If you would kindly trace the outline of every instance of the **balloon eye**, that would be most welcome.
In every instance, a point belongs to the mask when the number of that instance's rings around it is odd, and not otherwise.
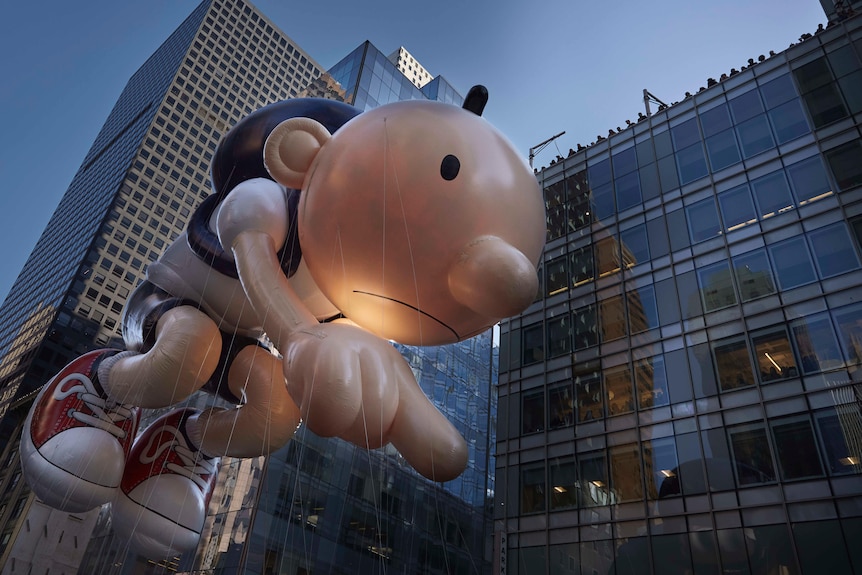
[[[441,164],[440,171],[441,175],[445,180],[450,181],[456,178],[460,169],[460,162],[456,156],[450,154],[444,157]]]

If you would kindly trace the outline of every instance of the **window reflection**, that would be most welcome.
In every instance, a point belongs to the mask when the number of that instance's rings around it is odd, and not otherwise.
[[[600,302],[600,314],[602,342],[607,342],[624,337],[626,334],[626,320],[622,296],[615,296],[607,299]]]
[[[568,313],[564,313],[556,317],[550,317],[547,319],[548,343],[548,357],[558,357],[566,354],[571,351],[572,332],[571,318]]]
[[[816,277],[806,243],[803,237],[798,236],[769,246],[769,251],[780,288],[785,290],[815,281]]]
[[[655,296],[655,288],[651,285],[629,290],[626,297],[628,309],[630,329],[630,333],[635,334],[658,327],[659,325],[658,311]]]
[[[631,374],[627,365],[608,369],[604,372],[608,411],[609,416],[619,415],[626,413],[630,413],[634,411],[634,402],[632,392],[632,385]]]
[[[596,266],[600,278],[620,271],[620,259],[617,244],[613,238],[608,237],[596,241],[595,248]]]
[[[795,360],[786,331],[782,328],[780,329],[753,336],[752,340],[759,373],[760,381],[765,383],[798,376],[798,371]]]
[[[540,362],[545,359],[544,346],[544,331],[542,323],[538,323],[524,328],[522,333],[523,351],[522,365],[528,365]]]
[[[647,497],[652,500],[679,494],[679,468],[674,439],[670,437],[644,441],[642,445],[644,466],[645,465]]]
[[[837,475],[862,473],[862,417],[860,413],[858,403],[841,405],[818,412],[815,416],[820,438],[824,447],[826,461],[830,474]]]
[[[733,266],[742,301],[744,302],[775,293],[776,291],[771,269],[764,249],[758,249],[733,258]]]
[[[818,268],[820,277],[825,279],[855,269],[859,268],[859,260],[848,232],[846,226],[842,221],[808,233],[809,240]]]
[[[634,362],[635,382],[639,409],[646,409],[669,404],[669,399],[667,384],[667,377],[663,356],[655,356],[650,358],[641,359]]]
[[[620,232],[621,248],[628,267],[646,262],[650,259],[649,247],[647,237],[645,225],[642,224],[635,227]],[[625,257],[626,253],[629,257]]]
[[[736,298],[730,269],[726,261],[701,268],[698,272],[701,293],[705,311],[711,311],[727,307],[736,304]]]
[[[786,170],[792,186],[794,194],[800,206],[832,195],[832,188],[825,171],[822,160],[818,155],[788,166]]]
[[[580,496],[580,506],[585,507],[603,506],[616,503],[616,496],[610,492],[605,456],[604,451],[579,454]]]
[[[784,172],[782,170],[778,170],[757,179],[751,182],[752,187],[761,218],[767,218],[783,212],[794,207],[789,188]]]
[[[839,339],[842,348],[844,352],[844,356],[849,364],[853,365],[862,363],[862,303],[841,308],[833,312],[838,331]]]
[[[578,409],[578,422],[586,422],[602,418],[604,413],[604,405],[601,381],[597,373],[595,373],[576,378],[574,383]]]
[[[736,477],[739,485],[743,486],[771,482],[775,480],[774,468],[765,429],[762,424],[753,424],[729,429],[730,442],[733,454]]]
[[[640,451],[637,444],[632,444],[617,446],[609,448],[611,482],[611,486],[617,500],[621,502],[641,500],[644,498]]]
[[[549,429],[555,429],[574,425],[575,419],[575,404],[571,382],[555,385],[549,388],[548,395],[548,423]]]
[[[823,476],[823,470],[812,427],[808,415],[789,417],[770,422],[774,439],[779,471],[783,480],[792,480]]]
[[[751,369],[747,344],[744,339],[723,340],[714,346],[715,363],[718,374],[721,391],[726,391],[755,385]]]
[[[574,310],[573,315],[574,324],[573,343],[573,348],[575,351],[597,345],[598,341],[598,331],[596,313],[596,306],[591,304]]]
[[[570,256],[571,281],[574,288],[594,280],[595,275],[593,257],[592,246],[587,246],[571,251]]]
[[[791,324],[791,331],[804,375],[840,367],[843,363],[833,328],[826,314],[818,314],[795,320]]]
[[[768,121],[765,114],[761,114],[745,122],[737,125],[736,130],[741,146],[744,158],[749,158],[775,146]]]
[[[757,218],[751,195],[747,183],[719,194],[718,199],[724,223],[724,229],[728,232],[735,230],[756,222]]]
[[[721,227],[713,198],[706,199],[686,207],[686,212],[692,244],[709,239],[718,235],[721,233]]]
[[[848,190],[856,186],[862,185],[862,145],[858,139],[842,145],[826,152],[826,158],[840,190]]]
[[[552,510],[577,507],[578,503],[577,465],[574,456],[559,458],[549,463],[551,488],[550,493],[550,506]]]
[[[544,390],[534,390],[536,391],[525,392],[522,396],[522,434],[534,433],[543,431],[545,427],[544,416]]]
[[[521,512],[526,514],[541,512],[545,511],[545,474],[544,463],[525,466],[521,471]]]
[[[567,260],[566,256],[560,256],[549,262],[545,265],[546,275],[546,282],[547,294],[549,297],[565,291],[569,288],[569,284]]]

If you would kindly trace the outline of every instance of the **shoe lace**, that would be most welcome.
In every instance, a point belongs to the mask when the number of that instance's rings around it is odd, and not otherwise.
[[[75,393],[91,412],[91,414],[71,408],[67,414],[78,421],[103,430],[113,435],[119,439],[125,439],[127,432],[120,425],[131,417],[133,413],[131,408],[111,401],[100,396],[93,383],[86,375],[76,373],[65,377],[55,389],[53,396],[55,400],[62,400]],[[66,384],[73,381],[78,383],[67,388]]]
[[[202,475],[210,476],[215,473],[217,460],[208,458],[199,451],[190,449],[180,432],[175,426],[165,425],[151,436],[149,443],[140,458],[141,462],[147,464],[152,463],[164,452],[169,449],[173,449],[181,461],[182,465],[175,463],[168,459],[165,468],[175,473],[186,477],[192,481],[203,491],[208,490],[208,480],[203,479]],[[169,433],[174,436],[170,442],[161,442],[150,456],[154,442],[161,435],[161,431]]]

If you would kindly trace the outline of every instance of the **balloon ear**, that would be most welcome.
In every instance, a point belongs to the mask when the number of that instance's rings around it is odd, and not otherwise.
[[[271,176],[279,183],[289,188],[301,189],[308,169],[321,148],[331,136],[328,130],[321,124],[313,119],[301,117],[286,120],[277,125],[267,138],[264,148],[264,164]]]

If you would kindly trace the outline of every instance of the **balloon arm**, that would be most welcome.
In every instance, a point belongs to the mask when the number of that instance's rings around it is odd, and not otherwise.
[[[272,239],[267,233],[255,230],[248,230],[237,234],[231,247],[241,284],[267,335],[280,351],[283,344],[298,331],[319,325],[317,319],[308,311],[291,286],[282,271],[276,256],[276,251]]]

